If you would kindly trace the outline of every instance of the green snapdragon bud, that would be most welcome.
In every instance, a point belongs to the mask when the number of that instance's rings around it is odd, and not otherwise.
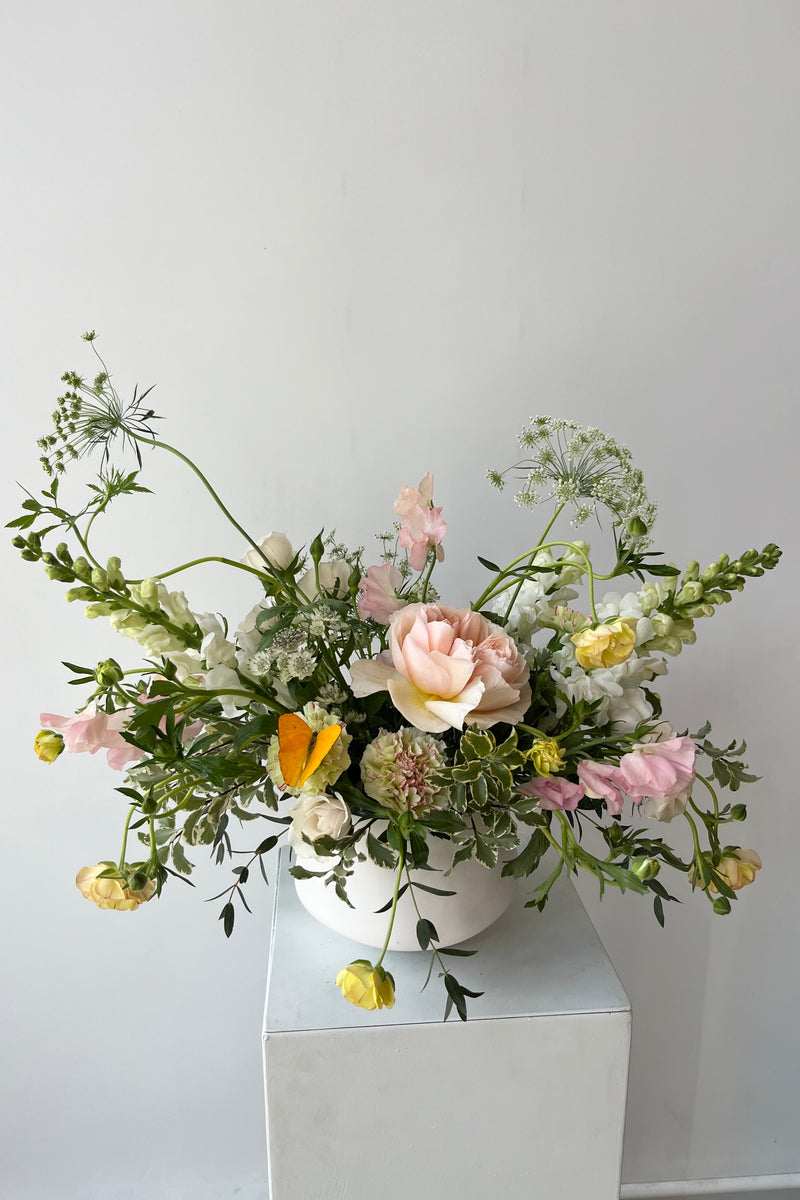
[[[705,569],[701,573],[699,578],[702,583],[707,584],[713,582],[720,572],[720,565],[716,562],[711,564]]]
[[[32,551],[26,548],[22,550],[20,555],[24,560],[29,561],[39,561],[39,555]]]
[[[685,571],[684,570],[683,582],[695,581],[699,579],[700,570],[699,563],[695,560],[691,560],[687,565]]]
[[[74,578],[72,571],[57,564],[45,565],[45,572],[49,579],[61,582],[72,582]]]
[[[86,617],[90,619],[95,619],[101,616],[106,616],[115,611],[117,607],[113,602],[96,602],[88,605],[85,610]]]
[[[94,600],[96,594],[93,588],[83,586],[69,589],[65,594],[65,597],[68,602],[79,601],[90,601]]]
[[[98,683],[103,686],[111,686],[115,683],[120,682],[124,677],[124,672],[118,663],[112,658],[99,663],[94,672],[95,678]]]
[[[121,560],[118,556],[113,556],[108,559],[106,570],[108,581],[111,586],[118,589],[123,587],[125,583],[125,579],[121,569]]]
[[[704,586],[702,582],[698,581],[689,581],[682,586],[675,599],[678,605],[693,604],[697,603],[703,598],[704,592]]]
[[[60,560],[67,566],[72,566],[73,561],[68,547],[66,543],[62,542],[57,545],[56,550],[56,557]]]
[[[18,535],[13,538],[11,543],[14,548],[20,549],[24,549],[28,547],[28,541],[23,537]]]
[[[102,568],[96,567],[91,570],[91,581],[94,587],[99,591],[103,592],[108,590],[108,579],[106,571]]]
[[[77,577],[82,579],[87,582],[90,580],[92,568],[85,557],[80,556],[73,561],[72,568]]]
[[[692,619],[698,619],[704,617],[708,617],[712,616],[715,610],[713,604],[703,603],[688,606],[685,610],[686,616]]]

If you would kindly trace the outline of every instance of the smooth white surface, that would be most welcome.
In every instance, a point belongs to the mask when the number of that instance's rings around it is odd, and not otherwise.
[[[516,1016],[629,1011],[629,1000],[570,882],[563,877],[555,887],[544,914],[523,907],[532,889],[515,886],[515,898],[507,911],[492,927],[464,943],[463,948],[478,950],[476,956],[451,959],[452,973],[469,989],[486,993],[468,1004],[469,1015],[476,1019],[502,1019]],[[396,981],[397,1001],[393,1009],[369,1013],[346,1002],[333,984],[340,969],[356,958],[366,958],[363,945],[327,931],[301,908],[284,858],[279,872],[273,916],[265,1029],[268,1033],[323,1029],[358,1028],[441,1021],[446,997],[436,973],[423,992],[430,960],[429,954],[388,953],[385,962]],[[550,869],[543,861],[537,881]]]
[[[264,1052],[271,1200],[332,1200],[351,1193],[367,1178],[386,1200],[402,1200],[411,1195],[432,1200],[483,1200],[489,1194],[538,1200],[618,1200],[630,1033],[629,1003],[571,885],[558,884],[546,918],[522,909],[523,893],[494,927],[467,943],[477,956],[449,964],[458,978],[486,995],[469,1002],[470,1021],[442,1023],[442,988],[436,979],[422,992],[429,955],[390,954],[385,962],[395,978],[397,997],[394,1009],[367,1013],[345,1002],[331,981],[358,949],[346,939],[321,931],[300,905],[283,862],[274,912],[265,1016]],[[580,1153],[575,1152],[575,1128],[581,1129]]]
[[[456,605],[476,595],[482,575],[474,554],[509,560],[542,528],[482,482],[484,468],[514,459],[514,434],[532,412],[547,411],[604,426],[630,444],[661,507],[658,544],[681,562],[781,541],[785,562],[706,622],[659,690],[675,726],[696,729],[708,714],[721,741],[744,733],[760,783],[749,789],[746,838],[766,864],[730,919],[716,920],[680,883],[663,932],[639,899],[581,891],[635,1007],[624,1177],[629,1181],[798,1172],[797,1083],[800,1072],[796,860],[800,836],[795,763],[798,431],[800,6],[790,0],[572,0],[403,0],[232,0],[228,3],[6,0],[0,11],[0,120],[3,132],[0,349],[2,511],[17,512],[17,481],[37,484],[37,450],[64,368],[90,369],[77,334],[94,325],[122,390],[155,382],[163,433],[194,456],[255,535],[283,528],[300,544],[327,522],[372,549],[399,487],[432,469],[449,528],[439,590]],[[2,542],[4,816],[2,838],[2,1072],[0,1192],[27,1200],[218,1200],[263,1187],[264,1167],[257,1038],[269,904],[257,878],[228,945],[208,904],[228,876],[205,872],[195,892],[175,884],[157,908],[131,915],[95,912],[72,886],[77,868],[118,851],[121,818],[116,776],[97,758],[40,765],[29,748],[40,710],[68,712],[77,700],[57,660],[132,659],[132,647],[60,600],[60,590]],[[100,553],[123,552],[129,575],[158,572],[202,553],[239,554],[239,542],[180,465],[149,455],[144,482],[157,494],[129,499],[97,529]],[[208,566],[183,579],[192,606],[239,618],[254,600],[247,587]],[[234,838],[242,850],[256,844],[247,829]]]
[[[453,893],[448,896],[437,896],[422,891],[418,892],[422,914],[432,922],[443,946],[457,945],[492,925],[508,907],[517,891],[513,880],[502,877],[500,863],[495,870],[488,870],[474,859],[456,865],[451,874],[445,875],[452,865],[453,844],[441,839],[430,838],[428,870],[411,872],[412,881]],[[347,885],[347,892],[351,907],[338,899],[334,890],[320,877],[294,881],[294,886],[301,903],[308,912],[328,928],[368,947],[382,948],[388,928],[388,913],[379,911],[392,899],[396,871],[380,867],[368,857],[364,862],[356,862]],[[414,952],[420,948],[416,934],[418,917],[412,896],[408,890],[399,896],[389,946],[394,951]],[[321,869],[313,860],[303,860],[303,866],[312,871]]]

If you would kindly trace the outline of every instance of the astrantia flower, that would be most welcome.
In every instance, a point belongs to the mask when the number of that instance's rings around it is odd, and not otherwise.
[[[320,765],[301,788],[291,787],[285,783],[280,767],[279,754],[279,739],[276,734],[270,740],[267,758],[267,768],[270,779],[278,791],[298,795],[305,793],[319,795],[331,787],[351,763],[348,748],[352,740],[346,729],[342,728],[340,735]],[[337,721],[338,717],[313,701],[306,704],[299,714],[313,732],[318,732]]]
[[[357,698],[387,689],[396,708],[415,728],[439,734],[450,728],[462,729],[465,722],[485,729],[499,722],[515,723],[521,720],[530,702],[529,668],[514,642],[504,631],[473,611],[432,604],[411,605],[391,615],[388,653],[371,660],[355,660],[351,665],[352,688]]]
[[[441,802],[446,796],[433,781],[433,777],[445,767],[444,745],[436,739],[409,727],[404,727],[395,733],[382,732],[365,748],[361,762],[361,775],[365,793],[389,810],[420,812]]]

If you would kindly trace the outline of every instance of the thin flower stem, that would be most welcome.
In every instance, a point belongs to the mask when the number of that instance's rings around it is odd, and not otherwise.
[[[409,893],[411,897],[418,920],[424,920],[419,907],[411,878],[410,870],[406,867],[406,875]],[[446,964],[443,961],[440,953],[437,947],[431,942],[430,949],[437,960],[445,976],[449,976],[449,971]]]
[[[176,448],[151,436],[145,436],[128,430],[129,434],[137,441],[167,451],[177,457],[187,465],[200,480],[225,517],[259,555],[267,568],[266,573],[279,583],[283,583],[276,575],[273,567],[268,558],[248,532],[243,528],[224,504],[208,479],[193,461]]]
[[[545,529],[539,539],[538,546],[541,546],[564,507],[566,502],[562,502],[556,508],[550,521]],[[505,615],[506,622],[508,621],[511,611],[525,580],[521,578],[515,588],[506,610]],[[532,564],[538,549],[538,548],[528,556]]]
[[[391,907],[387,932],[380,956],[375,965],[376,969],[381,966],[383,960],[387,952],[394,924],[396,913],[400,883],[405,863],[405,848],[403,844],[398,852],[398,864],[394,887],[393,899]]]
[[[155,825],[154,820],[151,816],[149,819],[149,833],[151,853],[150,864],[157,866],[158,864],[158,854],[155,836]]]
[[[185,563],[168,571],[157,573],[151,577],[162,580],[197,565],[209,562],[218,562],[252,574],[263,579],[266,572],[221,556],[205,556]],[[125,581],[129,584],[141,584],[145,579],[129,579]]]
[[[694,843],[695,853],[695,859],[699,869],[699,864],[702,859],[702,853],[699,840],[699,835],[697,827],[694,820],[688,812],[684,811],[684,816],[688,822],[691,828]]]
[[[698,772],[695,777],[700,780],[712,796],[714,807],[714,813],[716,821],[719,822],[719,804],[716,791],[707,779],[700,774]]]
[[[429,551],[430,561],[425,574],[422,584],[422,590],[421,595],[423,604],[426,602],[429,585],[433,570],[436,564],[436,554],[434,549],[433,553]]]
[[[138,805],[134,803],[130,807],[124,826],[120,857],[118,866],[118,870],[122,872],[124,868],[128,834],[130,823],[134,813],[137,809]]]

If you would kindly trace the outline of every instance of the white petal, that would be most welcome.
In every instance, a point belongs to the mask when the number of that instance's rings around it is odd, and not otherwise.
[[[377,692],[387,690],[388,682],[396,673],[391,663],[379,656],[374,659],[357,659],[350,666],[351,685],[354,696],[361,698]]]

